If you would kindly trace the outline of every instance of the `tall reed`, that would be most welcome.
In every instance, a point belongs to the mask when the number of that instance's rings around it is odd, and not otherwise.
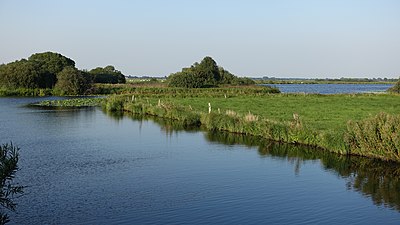
[[[400,115],[392,115],[382,112],[374,117],[359,121],[348,121],[347,132],[345,136],[345,140],[350,154],[369,156],[383,159],[400,161]]]

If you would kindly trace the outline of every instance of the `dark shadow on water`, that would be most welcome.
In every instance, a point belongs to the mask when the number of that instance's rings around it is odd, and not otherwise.
[[[317,149],[313,149],[303,145],[296,145],[274,142],[258,137],[241,135],[224,132],[206,132],[205,137],[207,141],[214,143],[229,145],[243,145],[258,148],[258,154],[262,157],[269,157],[278,160],[284,160],[290,162],[294,167],[294,173],[299,175],[302,165],[310,161],[319,161],[324,170],[335,174],[346,181],[346,189],[358,192],[371,199],[375,205],[391,208],[400,211],[400,164],[396,163],[388,162],[360,157],[348,156],[343,156]],[[195,127],[185,127],[178,121],[164,119],[156,117],[146,117],[135,115],[129,115],[130,118],[137,121],[150,120],[159,125],[168,134],[184,131],[189,132],[197,132],[202,129]]]

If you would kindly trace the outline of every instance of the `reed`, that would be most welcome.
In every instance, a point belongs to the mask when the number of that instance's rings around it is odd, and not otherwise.
[[[349,154],[361,155],[384,159],[385,160],[393,160],[400,161],[400,115],[391,115],[383,112],[371,118],[369,118],[359,121],[349,121],[347,127],[347,132],[345,136],[345,140],[348,148]]]

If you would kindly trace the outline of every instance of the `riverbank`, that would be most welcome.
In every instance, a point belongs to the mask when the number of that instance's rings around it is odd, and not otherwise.
[[[104,102],[99,102],[95,105],[102,105],[106,111],[115,112],[127,112],[142,115],[150,115],[178,121],[185,127],[202,126],[209,130],[224,131],[255,136],[280,142],[305,144],[312,147],[326,150],[344,155],[350,154],[395,161],[400,161],[399,153],[400,149],[400,120],[398,114],[400,108],[399,95],[382,93],[378,94],[337,94],[331,95],[309,94],[277,94],[271,89],[259,87],[251,88],[180,89],[176,88],[156,88],[147,87],[134,89],[130,94],[109,96]]]
[[[267,95],[251,95],[200,97],[173,97],[157,95],[115,96],[109,97],[104,104],[104,108],[108,111],[123,111],[143,115],[151,115],[179,121],[186,127],[195,126],[203,126],[207,129],[250,135],[287,143],[299,143],[345,155],[350,154],[395,161],[399,161],[400,120],[397,114],[400,110],[399,96],[387,94],[349,94],[329,95],[307,94],[269,94]]]

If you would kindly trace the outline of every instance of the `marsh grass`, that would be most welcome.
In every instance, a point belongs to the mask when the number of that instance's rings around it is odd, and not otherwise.
[[[400,162],[400,115],[392,115],[385,113],[379,113],[379,115],[359,121],[349,121],[347,127],[347,131],[345,136],[345,140],[351,154],[361,154],[373,157],[385,159],[393,159]]]

